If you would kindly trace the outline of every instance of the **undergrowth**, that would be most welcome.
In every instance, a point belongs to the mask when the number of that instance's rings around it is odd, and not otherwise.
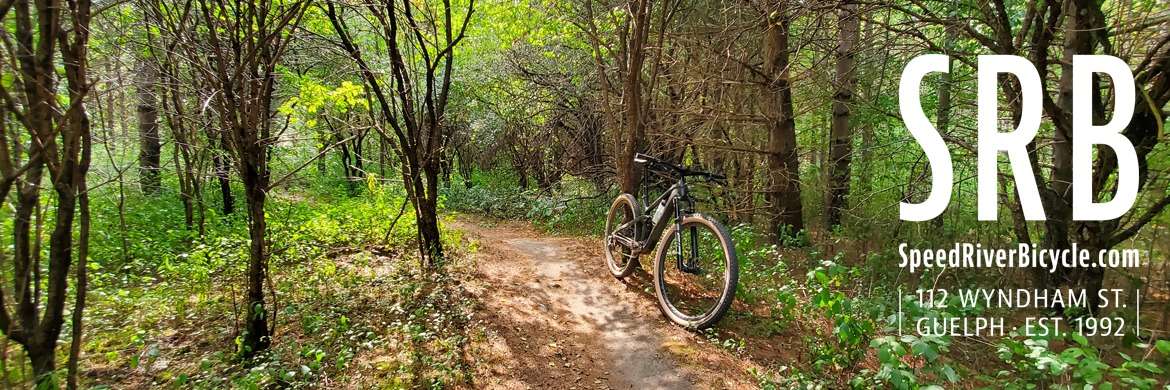
[[[118,207],[116,194],[94,198],[95,230],[106,236],[94,238],[90,264],[91,284],[84,349],[85,382],[96,387],[265,388],[331,387],[343,383],[361,386],[444,387],[470,381],[462,350],[467,341],[464,332],[470,313],[456,279],[463,255],[457,231],[443,231],[449,254],[446,262],[424,272],[419,267],[414,242],[414,220],[409,206],[388,234],[403,201],[402,190],[372,177],[360,187],[362,194],[354,197],[344,182],[325,179],[297,183],[268,202],[271,248],[268,296],[276,326],[272,349],[244,362],[234,353],[241,324],[240,310],[248,244],[245,221],[236,213],[224,217],[217,212],[218,204],[209,204],[204,237],[184,227],[181,205],[166,194],[150,197],[127,190],[123,209]],[[22,382],[21,366],[9,365],[9,381]]]
[[[605,216],[616,193],[608,190],[599,192],[593,184],[575,177],[566,177],[553,188],[545,189],[534,187],[523,190],[511,183],[515,180],[509,172],[497,171],[482,172],[476,171],[472,187],[465,187],[463,179],[452,179],[451,184],[443,189],[443,202],[447,209],[505,219],[530,221],[543,230],[573,234],[600,235],[604,228]]]

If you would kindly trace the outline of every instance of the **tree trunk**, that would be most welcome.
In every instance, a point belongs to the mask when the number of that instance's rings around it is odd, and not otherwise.
[[[245,183],[245,192],[248,209],[250,246],[246,300],[248,302],[245,331],[242,343],[244,350],[240,351],[244,357],[250,357],[260,351],[267,349],[271,342],[268,325],[268,312],[265,304],[263,288],[266,276],[267,260],[266,241],[266,221],[264,212],[266,200],[265,188],[267,184],[258,164],[249,164],[242,175]]]
[[[644,47],[649,31],[649,0],[630,0],[628,4],[630,15],[630,37],[628,38],[626,50],[628,58],[622,97],[624,109],[624,131],[622,135],[621,153],[618,157],[617,167],[622,192],[636,194],[641,177],[641,171],[634,163],[634,157],[641,149],[645,141],[645,130],[642,118],[641,72],[645,58]]]
[[[326,158],[322,157],[317,159],[315,163],[316,167],[316,170],[319,175],[324,176],[328,174],[328,170]],[[319,144],[316,151],[318,155],[324,155],[327,151],[329,147],[329,141],[322,140]],[[334,139],[337,137],[333,137],[329,139]]]
[[[160,59],[159,74],[161,80],[159,94],[160,107],[173,141],[172,156],[180,191],[180,199],[184,209],[185,227],[189,230],[196,230],[197,226],[201,236],[203,215],[202,200],[202,177],[196,155],[202,150],[196,144],[198,138],[189,126],[184,111],[184,100],[179,89],[178,71],[173,59],[174,53],[164,52]]]
[[[441,243],[441,236],[437,216],[437,200],[433,197],[425,197],[420,205],[421,213],[417,221],[419,233],[421,240],[421,248],[423,252],[428,254],[427,260],[428,264],[424,264],[424,266],[433,266],[435,262],[443,259],[443,251]],[[435,180],[438,180],[438,175],[435,175]]]
[[[437,159],[433,159],[429,164],[422,167],[422,175],[416,175],[408,179],[407,183],[413,183],[413,190],[408,192],[408,196],[413,196],[412,203],[416,205],[416,220],[421,258],[420,266],[426,269],[435,265],[443,259],[443,252],[437,214],[438,189],[439,171]]]
[[[159,131],[159,122],[158,99],[155,88],[158,83],[158,78],[155,69],[143,59],[139,59],[136,81],[137,97],[137,115],[140,145],[139,158],[140,186],[143,193],[149,195],[157,193],[160,187],[160,176],[161,143]]]
[[[847,198],[850,190],[852,151],[852,132],[850,126],[850,107],[852,103],[854,87],[856,81],[855,70],[855,48],[859,38],[859,18],[857,4],[847,1],[841,7],[839,21],[839,41],[837,49],[836,80],[836,90],[833,101],[829,151],[830,164],[829,198],[827,204],[827,225],[830,229],[841,223],[842,214],[847,207]]]
[[[456,148],[456,157],[460,176],[462,177],[464,186],[467,189],[471,189],[474,184],[473,180],[474,168],[473,162],[468,160],[467,153],[460,152]]]
[[[231,189],[229,175],[229,169],[227,157],[217,153],[213,158],[213,162],[216,176],[218,181],[222,202],[222,214],[226,216],[234,213],[234,198]]]
[[[940,75],[940,83],[938,87],[938,106],[936,114],[936,122],[939,133],[944,135],[948,134],[952,102],[951,96],[952,92],[952,80],[953,60],[948,59],[948,71]],[[943,45],[947,50],[949,55],[955,43],[959,38],[957,35],[957,29],[953,26],[946,26],[945,41]],[[930,221],[936,230],[941,230],[943,226],[945,212]]]
[[[1058,98],[1057,103],[1064,114],[1054,120],[1053,152],[1050,186],[1052,195],[1046,212],[1044,247],[1056,249],[1066,249],[1071,247],[1070,234],[1072,211],[1071,205],[1072,159],[1072,130],[1070,117],[1072,106],[1072,65],[1073,55],[1092,53],[1091,23],[1084,2],[1076,1],[1068,5],[1070,12],[1066,15],[1062,61],[1062,71],[1058,86]],[[1075,275],[1068,274],[1074,270],[1058,270],[1054,277],[1057,285],[1071,282]]]
[[[778,17],[770,18],[764,35],[763,52],[765,62],[764,71],[770,78],[764,102],[765,113],[768,117],[768,140],[767,149],[768,171],[770,182],[766,194],[771,229],[778,239],[781,234],[793,234],[802,229],[803,225],[799,176],[799,162],[796,149],[796,136],[789,79],[788,22],[785,12],[781,4]]]
[[[342,173],[346,186],[349,195],[354,197],[357,193],[357,180],[353,166],[353,158],[351,154],[348,141],[340,142],[340,151],[339,156]],[[342,136],[339,134],[335,136],[335,141],[339,141]]]
[[[180,186],[180,200],[183,206],[185,228],[190,231],[195,229],[195,215],[194,182],[191,177],[186,174],[184,167],[185,163],[179,159],[179,146],[176,145],[173,155],[173,160],[175,165],[176,173]]]
[[[58,385],[53,375],[56,368],[54,350],[51,346],[40,345],[27,347],[26,352],[30,360],[37,388],[56,388]]]
[[[88,256],[90,227],[91,223],[88,192],[80,193],[79,204],[80,208],[79,213],[80,221],[78,241],[78,252],[76,272],[77,276],[77,283],[75,289],[75,301],[72,313],[72,328],[70,349],[67,362],[68,368],[67,389],[78,389],[79,363],[81,355],[81,349],[84,339],[83,317],[88,289],[88,270],[87,266]],[[91,142],[91,138],[87,135],[85,140],[86,146],[83,158],[84,166],[88,167],[90,158],[89,153]],[[81,177],[81,188],[86,188],[86,179]]]

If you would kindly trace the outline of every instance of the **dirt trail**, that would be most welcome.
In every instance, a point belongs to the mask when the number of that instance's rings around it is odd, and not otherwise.
[[[476,301],[473,319],[483,331],[473,337],[469,357],[475,367],[475,386],[483,388],[601,388],[630,389],[747,388],[754,387],[741,362],[726,352],[704,341],[703,337],[685,331],[666,322],[655,305],[649,282],[644,275],[622,282],[609,275],[596,241],[581,238],[542,236],[524,224],[491,221],[460,217],[452,227],[466,233],[466,239],[479,247],[474,256],[474,272],[467,286]]]

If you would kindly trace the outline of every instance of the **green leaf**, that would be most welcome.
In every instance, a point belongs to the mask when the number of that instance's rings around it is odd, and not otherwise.
[[[1079,333],[1073,333],[1071,337],[1077,344],[1083,347],[1090,345],[1086,337]]]
[[[1170,356],[1170,341],[1166,340],[1157,340],[1155,343],[1155,349],[1160,353],[1165,356]]]
[[[940,356],[937,350],[934,346],[927,342],[922,340],[919,340],[912,345],[912,349],[915,354],[923,357],[929,361],[935,360]]]
[[[954,368],[949,365],[944,365],[942,369],[940,370],[944,378],[949,382],[956,383],[961,379],[957,373]]]

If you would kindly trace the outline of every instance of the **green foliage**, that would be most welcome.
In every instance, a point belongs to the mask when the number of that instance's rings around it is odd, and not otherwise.
[[[1064,336],[1051,338],[1014,336],[1001,339],[997,344],[997,354],[1009,367],[985,378],[1002,388],[1019,389],[1065,388],[1069,387],[1111,389],[1117,388],[1152,389],[1169,380],[1167,362],[1170,357],[1170,342],[1159,340],[1152,344],[1141,343],[1133,346],[1145,354],[1139,359],[1118,351],[1116,363],[1109,362],[1098,348],[1094,347],[1086,337],[1076,333],[1070,333]],[[1053,347],[1058,344],[1066,345],[1062,350]]]
[[[892,387],[896,389],[934,389],[957,383],[961,379],[955,367],[947,356],[952,344],[952,337],[944,335],[923,335],[906,334],[902,335],[886,335],[874,337],[869,346],[879,362],[879,368],[874,372],[863,370],[850,382],[855,388],[870,384]],[[961,307],[957,302],[942,308],[919,303],[915,295],[896,297],[902,301],[904,316],[917,319],[928,318],[947,318],[969,314],[969,309]],[[887,317],[884,332],[893,332],[904,319],[895,314]]]
[[[804,247],[809,245],[810,239],[807,231],[803,229],[793,232],[791,226],[785,225],[781,225],[777,235],[780,241],[780,245],[786,247]]]
[[[443,189],[443,201],[445,206],[451,210],[474,213],[502,219],[525,220],[547,229],[554,229],[563,232],[585,234],[600,234],[604,227],[605,214],[613,197],[606,193],[595,193],[591,183],[572,177],[565,177],[551,192],[535,188],[523,190],[507,184],[516,180],[509,172],[493,171],[488,173],[480,172],[473,178],[474,186],[467,188],[462,185],[462,179],[452,179],[452,183]]]
[[[835,261],[825,260],[819,266],[808,272],[807,281],[811,294],[810,303],[814,307],[832,322],[836,345],[819,347],[814,351],[815,357],[814,367],[823,368],[832,367],[838,369],[853,366],[866,350],[858,347],[865,345],[874,331],[874,313],[864,300],[849,297],[842,291],[845,281],[856,278],[859,274],[858,269],[842,266]]]
[[[750,369],[749,373],[756,378],[758,388],[765,390],[798,389],[805,390],[820,390],[832,388],[830,383],[822,379],[817,378],[802,372],[796,369],[785,366],[782,366],[773,372],[771,370],[765,371]]]
[[[767,243],[767,238],[749,224],[741,224],[731,228],[730,232],[733,240],[736,244],[737,256],[740,263],[740,282],[737,286],[736,299],[751,305],[764,305],[770,308],[766,325],[768,334],[780,333],[791,326],[798,319],[800,286],[791,278],[790,259],[786,260],[778,245]]]
[[[307,127],[312,128],[317,126],[317,115],[322,114],[343,114],[353,110],[369,110],[369,100],[367,100],[363,86],[349,81],[343,81],[335,88],[328,87],[309,77],[302,77],[298,86],[298,95],[289,98],[276,110],[281,114],[289,117],[290,124],[295,125],[303,123]]]
[[[720,337],[722,336],[715,328],[709,328],[701,332],[707,341],[712,344],[724,349],[733,354],[742,355],[746,349],[748,341],[742,338],[733,336],[729,337]]]
[[[879,370],[871,378],[876,383],[890,386],[896,389],[912,389],[941,388],[941,386],[922,384],[924,377],[935,378],[936,381],[947,383],[957,383],[960,378],[955,369],[945,361],[944,356],[949,350],[950,339],[946,337],[905,335],[899,337],[887,335],[875,338],[870,342],[870,347],[874,349],[880,366]],[[853,380],[854,387],[858,387],[869,379],[866,372]],[[909,362],[921,362],[917,365],[913,365]]]

